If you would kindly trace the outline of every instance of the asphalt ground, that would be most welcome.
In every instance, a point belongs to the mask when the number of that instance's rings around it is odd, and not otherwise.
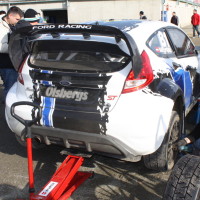
[[[147,169],[144,165],[142,161],[135,163],[127,162],[114,159],[97,155],[93,155],[91,158],[85,158],[84,163],[80,169],[80,171],[93,171],[95,174],[93,178],[87,180],[73,193],[69,200],[161,200],[170,172],[157,173]],[[17,198],[21,198],[28,199],[28,179],[27,164],[26,149],[19,144],[16,140],[13,133],[9,129],[5,120],[4,109],[4,105],[0,103],[0,181],[0,200],[14,200]],[[53,145],[43,149],[33,151],[35,182],[35,186],[37,193],[45,185],[65,158],[65,156],[60,155],[60,151],[64,149]],[[186,32],[190,36],[192,30],[190,27],[186,27]],[[197,46],[200,41],[200,38],[192,39]],[[2,94],[2,86],[0,86],[0,97]]]

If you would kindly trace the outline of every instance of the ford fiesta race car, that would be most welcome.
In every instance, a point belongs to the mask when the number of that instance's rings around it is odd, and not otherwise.
[[[120,21],[103,21],[84,24],[48,24],[22,28],[17,31],[10,42],[10,56],[14,65],[19,62],[19,55],[12,52],[15,42],[26,40],[21,52],[23,58],[20,62],[19,75],[18,80],[9,91],[6,100],[6,119],[9,127],[15,134],[19,142],[23,142],[26,136],[24,132],[24,126],[10,115],[10,110],[13,103],[21,101],[33,102],[42,108],[42,119],[31,127],[35,142],[48,145],[53,144],[61,145],[68,149],[75,149],[86,152],[95,153],[130,161],[137,162],[143,157],[146,167],[156,170],[167,170],[172,168],[177,156],[177,151],[172,147],[182,132],[185,117],[196,103],[199,95],[199,63],[198,54],[192,42],[180,28],[168,23],[156,21],[128,20]],[[32,119],[35,110],[23,104],[15,109],[16,114],[26,119]],[[28,51],[23,53],[25,45]]]

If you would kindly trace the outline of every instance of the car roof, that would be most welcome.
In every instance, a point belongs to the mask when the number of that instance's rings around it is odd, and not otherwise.
[[[87,24],[109,26],[117,28],[122,31],[127,33],[130,35],[131,35],[135,42],[140,53],[146,48],[146,43],[149,38],[158,30],[164,28],[172,28],[177,29],[183,32],[185,32],[179,27],[169,22],[165,22],[157,20],[138,20],[140,19],[117,20],[112,19],[110,20],[94,21]]]
[[[137,33],[142,34],[142,38],[143,36],[144,38],[148,37],[157,30],[164,27],[168,27],[170,26],[178,28],[180,28],[171,23],[160,21],[142,20],[135,20],[129,19],[131,20],[111,20],[87,22],[86,24],[98,25],[111,26],[115,27],[121,30],[121,31]]]
[[[146,42],[150,36],[158,30],[164,27],[169,27],[169,26],[178,28],[178,27],[170,23],[160,21],[140,20],[135,20],[129,19],[131,20],[113,20],[95,21],[76,24],[66,24],[66,27],[62,24],[60,25],[42,25],[44,28],[44,30],[41,29],[41,25],[33,26],[37,28],[37,26],[39,31],[47,31],[45,30],[52,32],[58,29],[64,32],[64,30],[69,28],[69,30],[77,31],[82,33],[83,31],[87,29],[84,29],[78,26],[90,25],[94,25],[94,32],[95,32],[97,28],[97,31],[104,32],[108,31],[111,29],[111,32],[118,34],[119,32],[116,31],[117,29],[123,31],[121,32],[127,33],[133,38],[139,50],[140,51],[141,51],[145,48]],[[46,37],[45,36],[37,39],[42,40]],[[111,28],[106,28],[104,27],[108,26]],[[92,33],[93,29],[91,29],[90,33]],[[49,26],[54,26],[52,27],[56,29],[55,30],[51,27]],[[112,29],[112,27],[114,28],[116,29]]]
[[[88,23],[88,24],[97,25],[109,26],[117,28],[124,32],[126,32],[134,38],[134,40],[136,43],[139,50],[140,51],[141,51],[145,48],[145,44],[149,37],[158,30],[165,27],[172,27],[180,29],[179,27],[171,23],[161,21],[141,20],[109,20],[107,21],[93,21],[92,23]]]

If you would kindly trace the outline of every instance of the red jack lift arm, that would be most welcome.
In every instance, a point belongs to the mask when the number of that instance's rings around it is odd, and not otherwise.
[[[50,180],[37,195],[33,195],[30,200],[39,200],[37,199],[44,200],[65,200],[70,197],[73,192],[77,189],[79,185],[92,175],[92,173],[84,172],[78,172],[79,167],[82,165],[84,159],[81,157],[68,155],[56,172],[55,173]]]

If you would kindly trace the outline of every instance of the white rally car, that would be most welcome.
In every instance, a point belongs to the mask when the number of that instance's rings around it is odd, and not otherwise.
[[[19,140],[24,141],[25,135],[23,125],[11,116],[10,111],[11,106],[14,102],[25,101],[33,102],[42,108],[42,116],[40,121],[32,126],[31,130],[36,141],[47,145],[54,144],[61,145],[68,149],[78,149],[85,152],[96,153],[121,159],[136,162],[144,158],[145,165],[149,168],[157,170],[166,170],[172,168],[178,152],[172,147],[183,131],[184,118],[196,103],[199,95],[199,63],[198,54],[193,44],[186,34],[178,27],[165,22],[141,20],[123,20],[119,21],[102,21],[83,24],[47,24],[24,28],[16,32],[16,36],[13,41],[26,38],[29,51],[25,53],[19,69],[19,79],[10,90],[6,99],[6,119],[10,128],[16,135]],[[15,109],[16,114],[26,119],[32,119],[35,110],[23,104]],[[14,64],[17,54],[9,52]]]

